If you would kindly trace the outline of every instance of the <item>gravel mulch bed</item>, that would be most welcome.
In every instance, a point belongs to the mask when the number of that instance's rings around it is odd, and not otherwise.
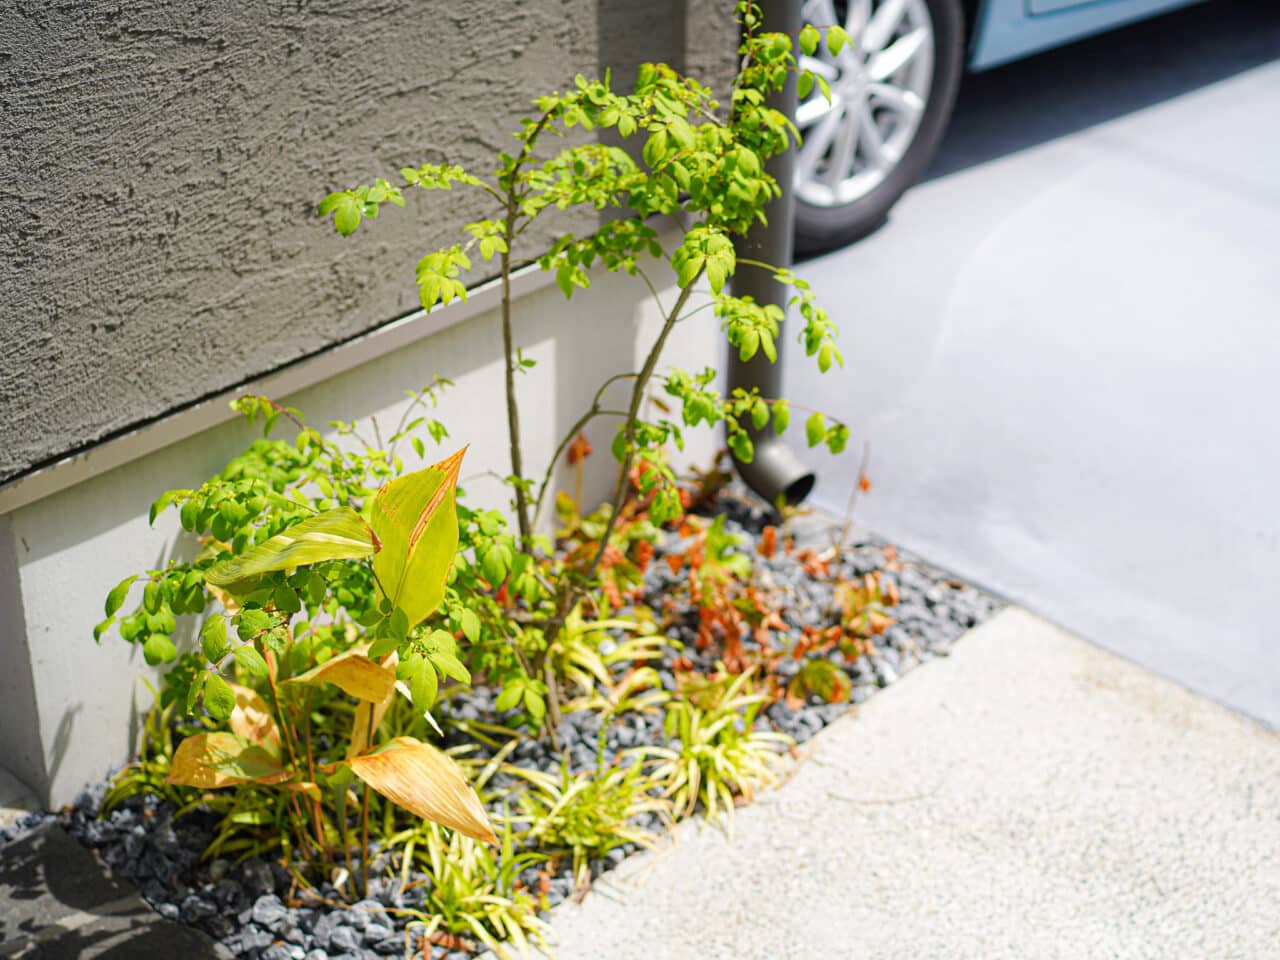
[[[95,816],[105,783],[89,787],[73,807],[56,815],[37,813],[0,832],[0,846],[39,823],[56,816],[72,835],[97,852],[112,871],[134,882],[160,915],[200,927],[239,956],[256,960],[360,960],[405,955],[405,922],[386,909],[418,908],[426,893],[421,885],[403,890],[383,859],[374,857],[369,897],[348,907],[287,905],[292,878],[277,864],[254,858],[238,863],[222,857],[201,863],[201,854],[213,837],[213,816],[197,811],[175,822],[171,806],[154,798],[132,798],[102,821]],[[835,661],[850,679],[850,702],[859,703],[924,661],[947,654],[955,640],[998,610],[1001,602],[914,557],[874,539],[864,539],[840,551],[830,563],[831,572],[848,578],[874,572],[895,581],[901,601],[892,609],[893,625],[872,639],[872,651],[849,663],[838,650],[819,655]],[[833,623],[834,596],[831,583],[812,578],[797,558],[779,549],[769,560],[754,552],[767,515],[747,497],[731,495],[720,499],[715,510],[726,515],[726,530],[743,537],[738,549],[751,554],[758,582],[781,601],[781,616],[791,630]],[[760,721],[802,743],[849,709],[849,703],[828,704],[813,696],[797,710],[780,701],[766,709]],[[557,732],[572,771],[595,769],[600,717],[592,711],[570,712]],[[605,762],[627,748],[663,744],[662,715],[626,714],[606,732]],[[675,689],[674,661],[682,652],[700,671],[713,668],[714,654],[696,650],[697,613],[679,619],[668,634],[685,643],[683,652],[669,646],[656,665],[667,689]],[[493,708],[497,692],[476,688],[453,697],[449,708],[453,717],[501,723],[504,717]],[[522,765],[556,771],[562,761],[546,741],[527,740],[517,747],[510,759]],[[678,577],[665,562],[653,562],[646,572],[646,602],[658,610]],[[545,890],[547,903],[553,907],[573,893],[569,863]],[[633,848],[619,848],[592,868],[597,874],[618,865]],[[432,960],[468,960],[470,952],[436,947]],[[784,659],[778,670],[783,680],[802,668],[803,660]],[[681,547],[679,536],[669,533],[655,560]],[[808,536],[816,548],[831,545],[815,527]],[[343,900],[327,883],[316,891],[328,900]],[[450,744],[473,742],[459,732],[449,736]],[[525,883],[536,890],[536,871],[526,871]],[[661,828],[657,815],[649,815],[648,829]]]

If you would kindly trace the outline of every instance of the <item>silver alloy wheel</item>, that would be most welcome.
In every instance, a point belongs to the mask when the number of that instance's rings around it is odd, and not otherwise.
[[[820,28],[841,22],[854,44],[831,57],[824,40],[815,56],[802,56],[801,65],[826,79],[831,90],[830,104],[817,87],[797,109],[797,124],[804,138],[796,160],[796,198],[817,207],[841,207],[863,198],[880,185],[905,154],[919,128],[933,82],[935,45],[934,28],[925,0],[848,0],[837,4],[831,0],[805,0],[802,19]],[[838,16],[837,5],[846,15]]]

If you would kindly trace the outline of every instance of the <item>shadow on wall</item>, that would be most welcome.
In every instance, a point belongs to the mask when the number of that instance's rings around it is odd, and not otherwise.
[[[611,70],[614,90],[630,92],[639,66],[644,62],[664,61],[682,73],[687,70],[687,0],[650,0],[644,3],[636,3],[632,0],[597,0],[597,19],[598,69],[601,78],[607,70]]]
[[[939,178],[1083,130],[1171,99],[1280,58],[1280,18],[1274,3],[1257,3],[1252,0],[1217,0],[1183,9],[1001,67],[964,77],[946,140],[925,179]]]

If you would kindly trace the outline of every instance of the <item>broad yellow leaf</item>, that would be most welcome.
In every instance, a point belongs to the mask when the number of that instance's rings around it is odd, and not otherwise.
[[[215,788],[246,782],[272,784],[288,779],[290,773],[282,767],[279,760],[266,750],[231,733],[215,732],[187,737],[180,743],[174,754],[167,780],[170,784],[191,786],[201,788]]]
[[[373,736],[381,722],[395,695],[394,683],[384,697],[378,701],[362,700],[357,707],[354,716],[350,741],[346,755],[348,759],[365,752],[371,744]],[[381,659],[381,666],[389,671],[394,675],[398,661],[398,655],[394,651]]]
[[[497,842],[482,805],[455,762],[440,750],[409,737],[399,737],[368,754],[345,761],[359,778],[389,800],[413,814],[451,828],[476,839],[491,843]]]
[[[240,555],[216,565],[205,573],[206,583],[235,592],[237,586],[267,573],[330,560],[360,558],[374,556],[379,548],[378,539],[363,518],[351,508],[341,507],[306,519]]]
[[[291,683],[317,684],[323,682],[332,683],[350,695],[358,699],[377,703],[389,698],[394,689],[396,678],[394,669],[387,669],[364,654],[365,647],[344,652],[286,682]]]
[[[437,608],[443,599],[446,579],[458,547],[458,529],[455,500],[457,478],[466,447],[445,460],[425,469],[400,477],[385,484],[373,500],[370,513],[370,524],[382,548],[374,557],[374,570],[385,596],[407,615],[410,628],[420,622]]]
[[[280,733],[265,701],[260,695],[251,689],[237,684],[229,684],[235,695],[236,704],[228,721],[232,733],[245,740],[261,746],[277,757],[280,752]]]

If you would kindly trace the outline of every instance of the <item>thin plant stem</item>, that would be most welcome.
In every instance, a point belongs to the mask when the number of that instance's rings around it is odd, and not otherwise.
[[[516,227],[520,212],[518,190],[520,168],[530,158],[535,143],[553,114],[547,111],[538,121],[525,139],[522,150],[500,182],[505,206],[504,248],[501,254],[501,319],[505,365],[505,388],[510,456],[515,489],[515,503],[522,550],[530,553],[532,548],[532,535],[527,492],[524,485],[523,459],[520,440],[518,407],[515,391],[515,377],[517,361],[513,340],[511,311],[512,305],[511,283],[512,265],[511,249],[517,234]]]
[[[861,484],[869,463],[870,449],[870,441],[864,441],[862,456],[847,505],[842,525],[835,543],[836,548],[843,551],[847,543],[852,527],[854,510],[860,493]]]
[[[362,879],[362,893],[367,897],[369,890],[369,824],[370,790],[368,783],[364,783],[362,813],[362,846],[361,857]],[[374,721],[372,708],[368,716],[366,742],[372,744],[374,732]]]
[[[509,448],[512,473],[515,480],[515,496],[517,520],[523,551],[530,551],[532,534],[526,492],[523,482],[523,466],[520,439],[518,406],[515,393],[515,369],[516,361],[513,343],[511,312],[511,264],[509,248],[502,255],[501,278],[502,295],[501,308],[501,318],[505,364],[505,389],[508,425]],[[515,194],[511,193],[508,198],[507,215],[507,235],[509,236],[516,217]]]
[[[288,721],[281,704],[274,670],[268,661],[268,679],[275,719],[291,764],[295,770],[299,766],[291,731],[291,725]],[[302,809],[296,794],[289,794],[290,805],[296,818],[295,829],[298,833],[299,839],[305,843],[314,842],[308,835],[305,825],[308,819],[302,815]]]
[[[625,427],[628,443],[628,447],[615,488],[612,507],[600,545],[583,578],[583,583],[589,583],[594,576],[603,558],[626,496],[628,478],[635,459],[635,453],[633,445],[636,421],[646,388],[656,367],[667,340],[702,273],[701,269],[688,285],[682,288],[674,306],[667,316],[662,330],[652,347],[634,384]]]
[[[599,387],[590,407],[564,435],[551,458],[538,490],[533,517],[533,525],[535,530],[540,519],[545,496],[550,486],[555,467],[565,450],[581,430],[596,416],[608,415],[627,416],[623,411],[602,410],[600,406],[605,390],[615,382],[637,376],[635,373],[623,373],[609,378]]]
[[[308,781],[313,784],[316,782],[314,756],[312,748],[312,724],[311,717],[314,689],[308,686],[304,710],[303,739],[305,744],[308,775]],[[332,864],[332,859],[324,831],[324,823],[323,812],[319,798],[312,797],[314,828],[321,843],[320,853],[326,863]]]
[[[650,350],[643,365],[634,382],[626,420],[627,451],[616,481],[611,511],[597,551],[584,574],[563,593],[555,615],[546,628],[547,644],[542,656],[542,666],[546,669],[549,659],[548,655],[563,626],[564,620],[585,594],[601,563],[625,500],[628,478],[635,459],[634,442],[635,424],[644,396],[645,389],[656,367],[667,340],[702,273],[701,269],[690,282],[680,290],[679,296],[665,320],[663,328]],[[556,716],[559,712],[559,692],[552,673],[548,672],[548,708]]]

